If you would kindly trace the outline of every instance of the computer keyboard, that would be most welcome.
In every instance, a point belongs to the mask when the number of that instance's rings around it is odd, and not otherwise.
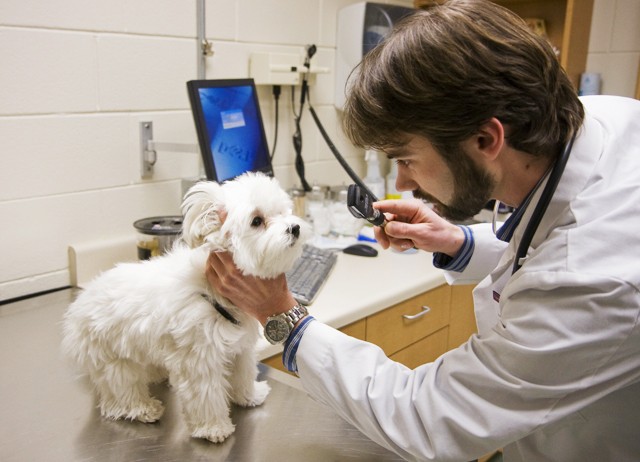
[[[315,298],[319,290],[327,279],[337,260],[337,256],[335,250],[317,248],[309,245],[305,245],[302,256],[298,259],[295,265],[290,271],[286,273],[286,277],[289,288],[298,302],[305,305],[311,304]]]

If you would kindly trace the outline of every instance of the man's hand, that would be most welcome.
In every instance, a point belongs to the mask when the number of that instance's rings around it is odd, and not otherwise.
[[[286,279],[284,274],[272,279],[264,279],[243,275],[233,262],[232,255],[227,252],[213,252],[209,255],[206,271],[206,276],[209,283],[215,291],[232,302],[237,307],[258,320],[264,325],[269,316],[288,311],[297,303],[288,289]]]
[[[413,247],[430,252],[440,252],[453,257],[457,254],[464,242],[464,232],[457,226],[442,218],[420,200],[385,200],[373,204],[374,207],[384,213],[388,222],[384,228],[380,227],[374,227],[375,237],[384,249],[391,247],[397,250],[403,251]]]

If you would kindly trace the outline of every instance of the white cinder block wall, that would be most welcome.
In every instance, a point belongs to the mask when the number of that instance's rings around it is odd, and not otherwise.
[[[70,284],[68,245],[101,242],[135,234],[131,223],[137,219],[150,216],[178,214],[182,191],[181,178],[195,179],[201,171],[198,155],[160,152],[154,175],[149,181],[140,179],[138,122],[152,119],[157,142],[197,143],[184,82],[197,78],[196,0],[0,0],[0,217],[0,301]],[[336,12],[357,0],[206,0],[206,36],[213,41],[215,55],[207,60],[207,78],[241,78],[249,76],[249,53],[256,51],[303,53],[305,45],[313,43],[319,47],[314,60],[318,66],[334,66]],[[335,185],[348,180],[324,144],[308,112],[303,118],[303,152],[309,181]],[[349,145],[338,131],[338,115],[333,107],[333,74],[319,76],[310,98],[335,142],[358,172],[363,173],[362,152]],[[279,143],[275,157],[276,176],[287,189],[297,182],[291,138],[293,131],[289,88],[283,88],[280,103]],[[274,110],[270,88],[261,88],[259,92],[269,143],[273,140]],[[395,0],[391,3],[412,6],[412,0]]]
[[[69,284],[68,245],[83,243],[97,243],[132,234],[132,221],[147,216],[177,214],[181,193],[181,178],[195,178],[200,172],[198,155],[160,152],[153,179],[140,180],[138,121],[153,120],[156,141],[197,143],[185,89],[185,81],[196,78],[196,0],[0,0],[0,272],[0,301]],[[315,43],[320,48],[315,58],[317,65],[334,67],[336,11],[357,0],[206,0],[207,37],[214,42],[215,55],[207,62],[207,78],[248,77],[249,54],[254,51],[265,51],[301,53],[305,44]],[[603,93],[632,96],[640,51],[640,0],[596,0],[587,70],[603,73]],[[335,185],[348,180],[319,136],[308,113],[303,118],[303,140],[308,180]],[[339,148],[359,172],[363,174],[362,152],[351,147],[338,132],[338,115],[333,108],[333,74],[319,76],[310,98]],[[279,143],[275,158],[276,175],[286,188],[296,183],[290,138],[293,131],[289,88],[283,88],[280,103]],[[273,138],[274,118],[270,88],[259,90],[269,143]],[[393,0],[397,4],[412,6],[412,0]]]
[[[640,0],[595,0],[589,45],[589,50],[587,64],[587,72],[601,73],[601,93],[606,94],[633,97],[635,93],[640,57]]]

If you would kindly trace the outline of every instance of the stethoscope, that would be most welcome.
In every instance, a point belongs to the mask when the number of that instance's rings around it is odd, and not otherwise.
[[[517,249],[512,269],[512,275],[521,268],[534,235],[547,209],[552,197],[556,190],[566,166],[576,137],[575,131],[569,142],[566,146],[561,155],[554,164],[547,183],[544,189],[527,225]],[[496,229],[496,218],[498,209],[500,202],[496,200],[494,206],[493,220],[494,234]]]

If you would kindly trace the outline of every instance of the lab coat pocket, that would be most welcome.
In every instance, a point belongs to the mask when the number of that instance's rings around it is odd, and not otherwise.
[[[474,298],[475,312],[479,333],[488,332],[500,321],[501,309],[501,297],[503,290],[511,276],[511,262],[504,258],[493,272],[477,285],[473,293]]]

